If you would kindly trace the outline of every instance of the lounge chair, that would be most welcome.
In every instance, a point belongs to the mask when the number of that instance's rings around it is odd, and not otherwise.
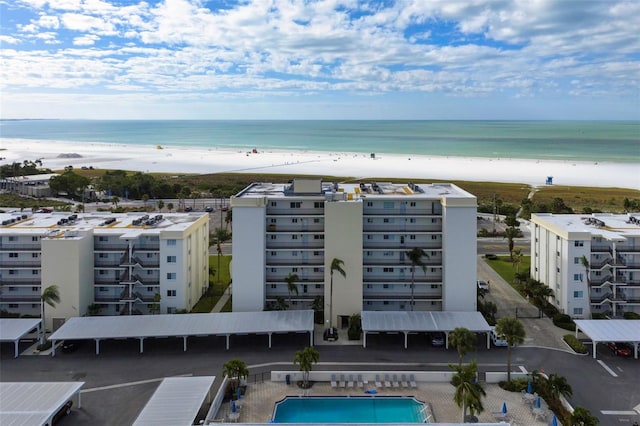
[[[391,386],[391,382],[388,374],[385,374],[385,376],[384,383],[385,387],[390,388]]]
[[[358,388],[363,388],[364,386],[364,382],[361,374],[360,373],[357,377],[357,384]]]
[[[354,386],[354,382],[353,375],[349,375],[349,379],[347,383],[347,387],[349,388],[353,388]]]
[[[392,385],[394,388],[398,388],[400,385],[396,374],[393,375]]]
[[[382,384],[380,380],[380,376],[378,375],[376,375],[375,378],[375,384],[376,388],[378,388],[382,387]]]
[[[401,377],[401,383],[400,381],[401,386],[407,388],[409,385],[405,374],[402,374]]]
[[[332,374],[331,377],[331,386],[332,388],[336,388],[337,386],[337,379],[335,374]]]
[[[338,384],[339,387],[342,388],[346,387],[346,382],[345,377],[342,373],[340,376],[340,380]]]
[[[410,387],[415,388],[417,388],[417,384],[415,380],[415,378],[413,374],[412,373],[409,377],[409,381]]]

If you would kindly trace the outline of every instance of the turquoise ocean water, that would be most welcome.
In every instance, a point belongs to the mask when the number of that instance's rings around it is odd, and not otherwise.
[[[607,121],[599,122],[564,121],[171,121],[17,120],[0,121],[0,147],[3,138],[78,142],[97,142],[140,145],[163,145],[251,149],[266,150],[349,152],[478,157],[487,157],[614,162],[619,163],[640,162],[640,122]]]

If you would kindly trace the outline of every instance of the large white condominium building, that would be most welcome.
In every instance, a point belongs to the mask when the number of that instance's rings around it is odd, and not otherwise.
[[[178,214],[148,215],[144,213],[113,214],[109,213],[74,214],[52,213],[16,213],[0,213],[0,278],[1,286],[0,305],[2,310],[25,315],[40,316],[42,290],[51,285],[58,286],[61,301],[54,307],[46,306],[47,327],[51,327],[53,318],[56,325],[65,318],[87,315],[89,305],[99,305],[101,315],[124,315],[149,312],[158,293],[160,313],[170,313],[180,309],[190,309],[199,299],[208,286],[208,245],[209,223],[208,214]]]
[[[532,224],[531,247],[531,276],[547,285],[554,290],[556,306],[563,312],[575,318],[588,318],[592,312],[618,316],[629,310],[640,314],[640,215],[605,214],[577,215],[533,214],[531,220]]]
[[[279,302],[293,305],[289,309],[309,308],[313,302],[324,304],[325,323],[333,313],[333,324],[344,324],[350,315],[366,310],[476,311],[476,262],[477,198],[452,184],[434,184],[424,185],[385,183],[333,184],[314,179],[296,179],[288,184],[254,183],[232,198],[233,218],[233,258],[232,270],[234,311],[258,311],[272,307]],[[427,256],[421,259],[425,266],[413,269],[407,253],[415,248],[423,249]],[[331,264],[334,259],[342,260],[345,277],[336,270],[331,281]],[[297,274],[296,291],[290,291],[286,279],[289,274]]]

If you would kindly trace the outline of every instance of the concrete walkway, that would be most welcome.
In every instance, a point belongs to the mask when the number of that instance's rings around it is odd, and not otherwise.
[[[478,256],[477,265],[477,270],[478,278],[490,282],[490,292],[485,296],[485,300],[491,301],[495,303],[497,307],[497,311],[496,318],[509,317],[516,317],[516,308],[522,313],[534,313],[538,310],[525,299],[495,271],[487,264],[481,256]],[[541,347],[566,351],[572,353],[574,353],[562,339],[565,334],[570,334],[571,332],[556,327],[551,320],[545,316],[539,319],[535,318],[518,318],[525,327],[526,335],[525,342],[522,346],[528,346]]]
[[[230,298],[232,293],[232,285],[228,285],[223,294],[220,298],[216,305],[212,308],[211,313],[216,313],[221,312],[223,308],[226,304]]]

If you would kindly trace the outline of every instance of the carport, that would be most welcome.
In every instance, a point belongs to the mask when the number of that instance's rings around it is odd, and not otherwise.
[[[38,318],[0,318],[0,342],[14,342],[14,357],[18,357],[19,353],[19,341],[28,333],[35,328],[39,329],[41,320]]]
[[[205,401],[210,402],[210,391],[216,376],[203,376],[199,377],[178,377],[164,378],[133,424],[135,426],[155,426],[159,425],[184,426],[189,426],[193,425],[201,407]]]
[[[55,356],[55,341],[94,339],[96,344],[96,354],[99,354],[101,340],[136,338],[140,341],[140,353],[144,353],[144,339],[149,338],[183,337],[183,350],[187,351],[187,338],[191,336],[226,336],[226,349],[229,350],[229,339],[231,335],[254,334],[267,334],[269,338],[269,348],[271,348],[273,334],[300,333],[310,333],[310,346],[313,346],[314,314],[313,310],[294,310],[292,311],[244,312],[222,313],[150,315],[77,317],[71,318],[49,337],[53,344],[54,349],[51,355]]]
[[[631,343],[634,347],[634,357],[638,360],[638,348],[640,344],[640,320],[574,320],[576,327],[576,339],[578,336],[578,332],[581,331],[593,342],[593,358],[596,359],[596,347],[597,343],[608,342],[620,342]]]
[[[366,340],[367,334],[404,332],[404,346],[406,350],[408,343],[408,334],[418,332],[444,332],[446,337],[445,343],[447,349],[449,333],[460,326],[474,332],[487,334],[487,348],[490,348],[490,339],[489,335],[491,328],[480,312],[405,311],[362,311],[361,316],[363,336],[363,347],[366,348]]]
[[[85,382],[0,382],[0,425],[40,425],[51,424],[53,416],[75,395],[77,396],[77,407],[81,408],[80,390]]]

